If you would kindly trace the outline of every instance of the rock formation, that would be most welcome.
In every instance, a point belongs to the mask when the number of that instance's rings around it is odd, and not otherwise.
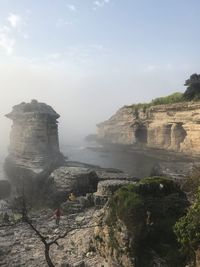
[[[148,107],[126,106],[122,108],[113,116],[108,120],[97,125],[98,129],[98,139],[106,143],[129,145],[133,145],[145,148],[152,148],[169,150],[184,153],[188,155],[200,155],[200,103],[186,102],[168,105],[161,105]]]
[[[92,170],[87,168],[79,167],[70,167],[62,166],[57,169],[50,174],[48,181],[51,185],[52,190],[52,194],[58,196],[56,197],[64,201],[66,200],[68,195],[72,192],[76,194],[77,195],[84,195],[87,193],[92,193],[96,191],[98,182],[98,177],[95,171]]]
[[[30,103],[22,103],[13,107],[13,111],[5,116],[12,120],[13,124],[10,136],[9,156],[7,158],[5,162],[5,167],[6,171],[10,177],[21,175],[22,171],[28,174],[37,175],[49,169],[51,169],[60,163],[64,159],[59,149],[58,132],[57,120],[59,116],[52,108],[44,103],[40,103],[33,99]]]
[[[101,225],[96,227],[94,231],[94,245],[101,255],[106,259],[110,266],[131,267],[136,267],[140,266],[144,267],[157,266],[169,267],[182,266],[186,266],[182,264],[183,260],[179,251],[179,247],[173,232],[173,227],[177,220],[185,213],[188,202],[186,196],[175,183],[170,180],[156,177],[145,179],[138,183],[125,186],[118,190],[110,200],[108,206],[104,208],[104,213],[100,219]]]

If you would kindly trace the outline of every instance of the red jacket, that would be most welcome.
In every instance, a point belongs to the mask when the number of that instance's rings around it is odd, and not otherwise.
[[[55,210],[54,213],[54,214],[57,218],[61,216],[62,214],[61,208],[60,210],[59,208]]]

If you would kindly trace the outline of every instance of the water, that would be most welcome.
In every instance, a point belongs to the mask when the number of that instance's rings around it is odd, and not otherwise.
[[[159,162],[158,158],[154,158],[154,157],[143,154],[132,152],[125,150],[112,150],[99,148],[101,149],[96,149],[98,147],[95,143],[92,149],[87,147],[92,145],[87,143],[82,142],[78,144],[69,144],[61,145],[61,150],[64,155],[68,157],[69,160],[73,161],[77,161],[100,166],[106,168],[114,168],[119,169],[130,174],[134,177],[142,178],[148,176],[151,172],[153,166]],[[6,153],[4,149],[0,153],[0,179],[5,179],[5,175],[3,169],[3,164]]]
[[[130,174],[135,177],[141,178],[149,175],[154,165],[158,163],[158,159],[142,154],[134,152],[129,152],[126,150],[110,150],[90,148],[87,147],[88,144],[83,144],[79,146],[77,145],[62,145],[61,149],[64,155],[68,157],[69,160],[82,162],[100,166],[106,168],[114,168],[119,169]]]

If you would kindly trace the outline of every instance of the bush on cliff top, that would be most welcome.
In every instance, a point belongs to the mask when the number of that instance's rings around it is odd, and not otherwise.
[[[151,103],[153,105],[171,104],[176,103],[182,102],[184,101],[183,96],[183,94],[179,92],[175,92],[177,93],[174,93],[170,95],[164,97],[160,97],[152,100]]]
[[[131,107],[135,109],[145,109],[153,106],[160,105],[164,105],[178,103],[183,102],[186,100],[183,97],[183,93],[177,92],[170,95],[163,97],[156,98],[152,100],[152,101],[148,103],[143,103],[135,104],[125,107]]]

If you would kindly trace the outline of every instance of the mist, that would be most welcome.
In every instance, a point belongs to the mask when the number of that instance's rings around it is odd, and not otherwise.
[[[11,127],[11,121],[3,116],[10,112],[13,106],[22,102],[30,102],[31,99],[36,99],[40,102],[44,102],[50,105],[60,114],[59,123],[60,144],[68,144],[81,141],[87,135],[96,132],[96,124],[107,119],[121,107],[128,104],[143,102],[147,102],[156,97],[166,95],[176,91],[184,91],[183,84],[185,79],[188,75],[187,70],[179,69],[175,71],[170,69],[163,71],[163,69],[143,70],[128,70],[117,69],[109,71],[88,70],[80,69],[72,70],[68,69],[63,66],[43,64],[36,64],[20,62],[0,65],[0,72],[1,96],[0,100],[1,110],[0,125],[1,123],[0,134],[0,144],[4,152],[9,143],[9,135]]]
[[[12,0],[1,3],[0,38],[0,104],[1,108],[0,119],[0,144],[2,150],[8,146],[11,122],[3,116],[10,111],[14,105],[34,99],[49,104],[60,114],[59,125],[60,144],[78,142],[85,136],[96,131],[96,124],[106,120],[122,106],[134,103],[151,101],[151,99],[178,91],[183,92],[185,89],[183,85],[185,80],[193,73],[198,71],[199,67],[198,41],[195,29],[199,19],[198,8],[188,2],[180,5],[171,1],[168,5],[158,2],[157,7],[161,15],[157,16],[157,12],[148,1],[140,2],[127,1],[124,5],[122,1],[67,1],[36,3],[32,1],[18,3]],[[190,10],[191,19],[188,18],[188,10]],[[185,32],[190,33],[189,37]]]

